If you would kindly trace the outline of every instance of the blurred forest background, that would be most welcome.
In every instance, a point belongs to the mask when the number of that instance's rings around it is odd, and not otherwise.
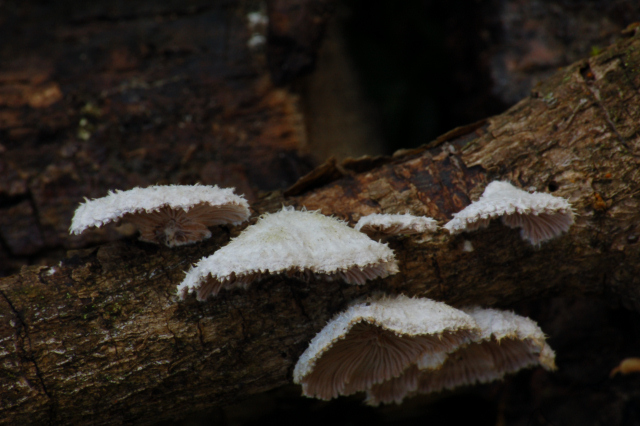
[[[329,157],[379,156],[423,145],[445,132],[501,112],[528,95],[537,83],[571,62],[596,54],[619,38],[627,26],[640,20],[640,4],[633,0],[490,0],[486,1],[386,0],[206,0],[74,1],[0,0],[0,277],[14,274],[24,265],[55,265],[71,251],[135,234],[126,225],[71,238],[67,232],[73,210],[84,197],[99,197],[111,189],[165,183],[233,185],[252,202],[269,191],[284,190]],[[299,388],[292,386],[261,394],[230,407],[221,407],[186,420],[183,424],[251,425],[268,423],[319,425],[393,424],[562,425],[640,425],[640,379],[632,376],[610,380],[607,373],[620,361],[619,355],[640,356],[640,323],[636,314],[598,299],[551,299],[516,307],[539,321],[558,354],[559,372],[525,371],[500,383],[429,397],[414,398],[402,405],[375,409],[361,405],[361,396],[325,402],[301,398]]]

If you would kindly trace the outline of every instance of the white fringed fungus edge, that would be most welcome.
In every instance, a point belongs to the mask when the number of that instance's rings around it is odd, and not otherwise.
[[[365,322],[375,325],[399,335],[415,336],[420,335],[441,335],[448,331],[452,332],[461,331],[473,332],[477,331],[475,321],[468,315],[461,311],[443,303],[424,298],[416,299],[402,295],[395,297],[383,297],[378,300],[367,301],[356,304],[336,316],[313,338],[305,352],[300,356],[293,373],[294,383],[300,384],[306,376],[312,372],[317,361],[338,341],[344,339],[354,325],[361,322]]]
[[[474,342],[488,341],[494,338],[498,343],[503,339],[507,338],[524,342],[529,341],[540,353],[540,363],[546,370],[555,370],[555,355],[546,342],[546,337],[544,333],[535,321],[527,317],[521,316],[512,312],[488,308],[473,307],[461,309],[475,319],[481,331],[479,338]]]
[[[370,387],[367,391],[366,404],[374,406],[384,403],[401,403],[404,398],[412,395],[429,393],[503,379],[506,374],[511,374],[528,367],[541,366],[548,370],[555,370],[555,355],[545,340],[544,334],[534,321],[511,312],[475,307],[462,309],[473,318],[481,331],[471,336],[471,341],[456,348],[452,351],[442,350],[425,354],[399,376]]]
[[[391,235],[406,234],[420,234],[430,232],[436,232],[438,227],[436,221],[432,218],[421,216],[415,216],[408,214],[378,214],[376,213],[361,217],[353,229],[367,233],[378,233]]]
[[[143,188],[135,188],[125,191],[117,190],[104,197],[92,200],[87,200],[76,209],[70,228],[70,233],[78,234],[91,227],[100,227],[108,223],[118,221],[126,214],[147,213],[155,212],[165,207],[173,209],[181,209],[188,212],[190,208],[203,204],[214,206],[232,205],[242,207],[246,212],[246,216],[243,220],[232,222],[233,226],[243,222],[250,216],[249,205],[243,196],[234,194],[234,188],[220,188],[216,185],[212,186],[198,185],[159,185]]]
[[[545,340],[545,335],[536,323],[532,319],[518,315],[510,311],[506,311],[489,308],[473,307],[461,309],[466,313],[474,318],[481,331],[478,341],[483,340],[488,340],[494,337],[498,342],[504,338],[511,338],[521,340],[530,339],[535,342],[541,347]]]
[[[458,213],[453,214],[453,219],[443,226],[452,234],[467,231],[471,231],[488,226],[491,219],[502,217],[506,226],[522,228],[521,234],[524,239],[535,245],[555,237],[568,230],[574,220],[574,214],[571,206],[567,200],[563,198],[544,193],[529,193],[515,187],[507,182],[494,181],[489,184],[478,201],[472,203]]]
[[[280,212],[262,215],[256,224],[248,227],[235,239],[212,255],[199,261],[187,274],[184,280],[178,287],[178,294],[184,298],[190,291],[198,289],[206,280],[215,280],[228,288],[236,283],[245,286],[249,284],[248,280],[259,279],[267,275],[286,273],[295,276],[323,276],[327,279],[343,279],[348,283],[363,284],[368,279],[387,276],[399,272],[394,253],[386,244],[376,242],[337,219],[323,215],[318,212],[297,211],[291,207],[285,207]],[[207,295],[198,295],[201,300]]]

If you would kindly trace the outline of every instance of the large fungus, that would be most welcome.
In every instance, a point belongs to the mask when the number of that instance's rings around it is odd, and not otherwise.
[[[394,298],[386,297],[356,304],[334,318],[314,338],[305,352],[301,355],[294,369],[294,382],[302,385],[304,395],[326,400],[342,395],[348,395],[369,389],[373,386],[399,376],[418,359],[433,353],[447,352],[469,341],[476,330],[476,324],[470,316],[443,303],[425,299],[413,299],[402,295]]]
[[[435,232],[437,229],[437,224],[435,220],[431,218],[422,216],[415,216],[408,214],[401,215],[399,214],[371,214],[360,218],[355,227],[356,230],[369,234],[382,234],[387,235],[410,234],[421,234],[429,232]]]
[[[435,356],[427,355],[412,367],[406,370],[402,376],[371,387],[367,393],[367,402],[371,405],[393,402],[400,403],[405,396],[422,393],[430,393],[462,386],[488,382],[502,379],[506,374],[513,373],[522,369],[539,365],[548,370],[555,370],[554,353],[546,343],[544,334],[533,320],[509,312],[492,309],[472,308],[465,311],[475,320],[481,331],[472,342],[446,355],[441,352]]]
[[[397,273],[398,268],[393,251],[384,244],[376,242],[337,219],[316,212],[299,211],[286,207],[276,213],[263,215],[256,224],[247,228],[226,246],[201,261],[189,271],[177,290],[183,298],[192,290],[197,290],[197,300],[204,300],[210,295],[216,295],[223,288],[246,287],[252,282],[273,274],[279,274],[306,279],[313,277],[326,280],[340,279],[350,284],[363,284],[369,280]]]
[[[494,181],[488,185],[480,199],[474,202],[461,211],[453,215],[453,219],[443,226],[453,234],[465,231],[471,231],[488,226],[491,219],[501,217],[504,224],[512,228],[521,228],[521,237],[535,245],[556,237],[568,230],[574,221],[574,217],[572,207],[566,199],[539,192],[529,193],[517,188],[507,182]]]
[[[140,232],[140,240],[156,244],[161,243],[171,247],[194,243],[208,238],[212,235],[207,227],[224,224],[238,224],[248,219],[250,215],[247,201],[241,196],[235,195],[233,188],[220,188],[216,186],[196,185],[192,186],[171,185],[167,186],[153,186],[145,188],[134,188],[130,190],[110,192],[106,197],[92,200],[87,200],[76,209],[69,232],[77,235],[90,227],[100,227],[110,222],[127,221],[136,225]]]

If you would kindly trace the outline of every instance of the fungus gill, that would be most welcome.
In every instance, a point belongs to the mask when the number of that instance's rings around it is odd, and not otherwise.
[[[366,390],[377,384],[401,375],[405,369],[427,354],[445,352],[468,342],[476,330],[476,325],[472,318],[463,312],[445,304],[427,299],[414,299],[402,295],[395,297],[385,297],[356,304],[334,317],[312,340],[309,346],[299,359],[294,370],[294,382],[302,385],[304,395],[325,400]]]
[[[474,319],[481,331],[469,344],[456,349],[446,355],[441,352],[434,357],[424,357],[415,365],[405,371],[402,376],[381,384],[372,386],[367,392],[367,403],[371,405],[394,402],[399,403],[407,396],[423,393],[431,393],[477,383],[484,383],[502,379],[505,375],[526,368],[539,365],[548,370],[555,370],[554,353],[546,343],[544,334],[533,320],[510,312],[476,307],[464,310]]]
[[[479,200],[470,204],[463,210],[453,215],[453,219],[443,226],[452,234],[464,231],[471,231],[488,226],[491,219],[501,217],[504,224],[512,228],[521,228],[521,237],[532,244],[536,245],[556,237],[568,230],[575,220],[572,208],[566,199],[543,193],[529,193],[515,187],[507,182],[494,181],[488,185]]]
[[[241,196],[235,195],[233,188],[220,188],[216,186],[193,185],[166,185],[111,192],[105,197],[92,200],[87,200],[76,209],[69,232],[76,235],[91,227],[100,227],[108,223],[122,220],[134,223],[140,231],[140,240],[157,244],[162,243],[170,247],[194,243],[208,238],[212,235],[207,227],[224,224],[238,224],[248,219],[250,215],[247,201]]]

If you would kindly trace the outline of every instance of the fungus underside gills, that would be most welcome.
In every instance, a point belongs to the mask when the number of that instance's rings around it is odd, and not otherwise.
[[[100,227],[110,222],[127,221],[134,223],[140,231],[140,240],[157,244],[161,243],[171,247],[194,243],[210,237],[209,226],[228,224],[236,225],[247,220],[250,215],[249,206],[244,197],[236,195],[233,188],[220,188],[216,186],[192,185],[166,185],[111,192],[105,197],[92,200],[87,200],[76,209],[69,232],[76,235],[91,227]]]
[[[568,230],[574,221],[574,214],[571,206],[567,200],[563,198],[544,193],[529,193],[515,187],[507,182],[494,181],[488,185],[479,200],[470,204],[463,210],[453,215],[453,219],[443,227],[453,234],[465,231],[471,231],[488,226],[491,219],[501,217],[504,224],[512,228],[521,228],[521,237],[532,244],[536,245],[556,237]]]
[[[401,295],[396,297],[385,297],[356,304],[334,317],[312,341],[297,363],[294,370],[294,382],[302,385],[304,395],[325,400],[366,390],[377,384],[401,375],[403,371],[420,358],[428,354],[451,350],[469,341],[476,330],[475,321],[465,313],[440,302],[424,299],[414,299]]]
[[[400,402],[407,396],[449,390],[462,386],[488,382],[502,379],[506,374],[513,373],[522,369],[539,365],[548,370],[555,370],[555,354],[545,341],[545,335],[533,320],[510,312],[491,309],[471,308],[465,310],[477,323],[481,331],[471,343],[461,347],[437,360],[422,360],[409,368],[399,377],[371,387],[367,392],[367,403],[374,406],[381,403]]]

